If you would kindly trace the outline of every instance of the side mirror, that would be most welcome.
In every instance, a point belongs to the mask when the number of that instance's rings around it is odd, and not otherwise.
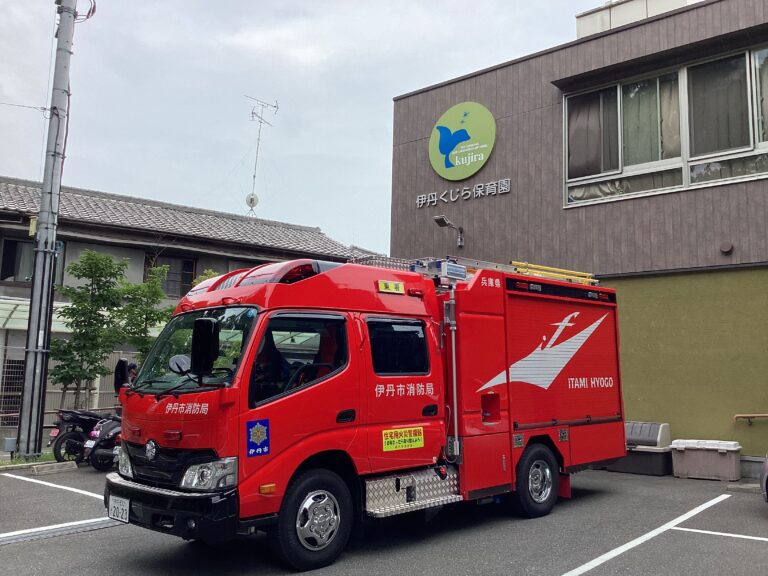
[[[121,357],[118,361],[115,367],[114,378],[114,386],[115,394],[118,395],[120,388],[124,386],[129,382],[128,371],[127,367],[128,363],[127,359]]]
[[[169,363],[169,368],[173,373],[181,375],[185,375],[189,372],[191,367],[191,363],[190,358],[186,355],[182,354],[178,354],[170,358]]]
[[[219,352],[219,325],[217,320],[212,318],[197,318],[194,323],[192,336],[191,355],[191,365],[190,372],[198,377],[210,374],[213,368],[214,362],[218,356]]]

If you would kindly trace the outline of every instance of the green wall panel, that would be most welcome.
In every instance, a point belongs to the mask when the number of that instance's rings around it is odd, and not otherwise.
[[[742,444],[742,456],[764,456],[768,450],[768,419],[755,420],[751,426],[745,421],[734,422],[733,415],[739,413],[768,413],[768,269],[761,268],[606,280],[601,284],[616,288],[618,293],[623,393],[627,420],[669,422],[672,438],[735,440]]]

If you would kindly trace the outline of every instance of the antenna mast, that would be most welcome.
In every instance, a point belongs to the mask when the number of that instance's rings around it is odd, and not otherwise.
[[[256,173],[259,153],[262,128],[265,123],[272,128],[272,124],[263,117],[267,109],[273,110],[273,114],[276,115],[279,109],[278,102],[271,104],[248,95],[243,95],[247,98],[256,102],[251,111],[251,121],[257,121],[259,125],[257,136],[257,144],[252,179],[252,192],[246,196],[246,203],[249,208],[249,216],[255,216],[254,209],[258,202],[258,197],[255,192],[256,186]]]

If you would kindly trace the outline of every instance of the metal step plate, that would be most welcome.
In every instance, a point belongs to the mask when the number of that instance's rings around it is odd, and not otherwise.
[[[447,475],[445,479],[441,478],[433,468],[369,479],[365,481],[366,493],[366,512],[369,516],[380,518],[443,505],[462,500],[459,490],[458,471],[452,467],[447,467]]]

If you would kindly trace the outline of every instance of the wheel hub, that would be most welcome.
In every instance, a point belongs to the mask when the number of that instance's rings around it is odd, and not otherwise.
[[[326,491],[320,490],[309,493],[299,507],[296,522],[296,529],[299,540],[306,549],[313,551],[321,550],[327,546],[337,534],[340,521],[339,506],[334,496]]]
[[[544,503],[549,497],[552,490],[552,474],[548,464],[542,460],[536,460],[530,468],[528,485],[530,494],[533,500],[538,503]]]

